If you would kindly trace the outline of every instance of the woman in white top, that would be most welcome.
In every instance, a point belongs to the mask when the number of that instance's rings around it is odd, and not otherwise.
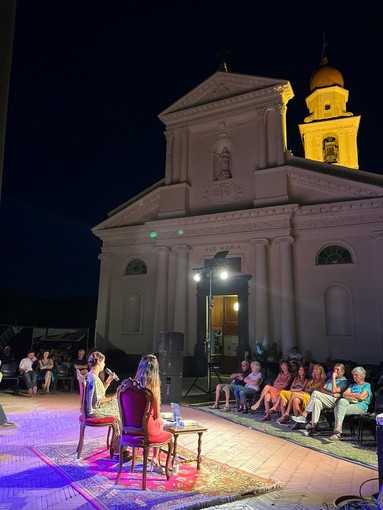
[[[251,395],[255,395],[259,393],[262,382],[261,366],[258,361],[251,361],[251,372],[244,380],[245,386],[234,385],[233,390],[235,399],[237,403],[238,412],[239,411],[245,414],[248,412],[246,405],[246,396],[250,394]]]

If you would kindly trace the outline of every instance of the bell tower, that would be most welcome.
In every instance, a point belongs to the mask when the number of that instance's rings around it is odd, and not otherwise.
[[[355,116],[347,110],[346,105],[349,93],[344,87],[344,80],[340,71],[329,64],[327,57],[323,55],[319,67],[313,74],[310,81],[310,95],[305,99],[310,115],[304,119],[304,124],[300,124],[299,128],[304,149],[305,158],[343,166],[358,170],[358,160],[357,137],[360,120],[360,116]]]

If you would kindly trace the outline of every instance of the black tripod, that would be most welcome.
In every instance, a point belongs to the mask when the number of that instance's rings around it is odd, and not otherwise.
[[[185,397],[187,396],[193,387],[197,388],[201,391],[206,394],[211,394],[214,390],[211,384],[211,377],[213,372],[218,379],[222,385],[222,381],[218,372],[215,364],[210,361],[208,361],[207,366],[208,364],[207,371],[207,389],[202,388],[202,387],[197,384],[198,381],[201,376],[197,376],[187,391],[185,395]]]

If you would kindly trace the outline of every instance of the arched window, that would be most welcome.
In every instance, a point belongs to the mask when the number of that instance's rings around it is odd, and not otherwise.
[[[147,267],[145,263],[145,262],[140,259],[135,259],[129,263],[126,269],[125,275],[138,275],[147,274]]]
[[[137,333],[141,332],[142,326],[142,317],[143,313],[142,298],[140,294],[136,291],[132,291],[123,301],[122,319],[122,331],[126,333]]]
[[[339,159],[339,150],[337,141],[335,137],[327,137],[323,140],[322,145],[323,157],[323,161],[327,163],[338,163]]]
[[[317,256],[316,265],[339,264],[349,264],[353,263],[352,257],[350,251],[346,248],[342,246],[338,245],[328,245],[320,251]]]

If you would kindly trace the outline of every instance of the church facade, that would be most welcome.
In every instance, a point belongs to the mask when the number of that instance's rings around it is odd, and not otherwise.
[[[164,125],[167,145],[164,178],[109,214],[106,220],[91,230],[102,242],[99,294],[95,344],[99,350],[121,349],[130,355],[157,352],[160,332],[182,332],[184,337],[184,361],[188,372],[195,374],[204,369],[208,352],[226,373],[236,369],[240,358],[254,351],[258,342],[268,349],[273,345],[286,356],[296,345],[306,359],[324,360],[328,357],[354,360],[361,363],[376,363],[383,359],[383,274],[380,264],[383,254],[383,178],[358,169],[357,136],[360,118],[347,111],[348,92],[344,87],[342,74],[324,59],[311,80],[311,92],[306,101],[310,114],[299,127],[305,151],[305,158],[294,157],[289,150],[286,129],[287,104],[294,94],[289,81],[218,71],[159,115]],[[228,277],[221,281],[217,270],[227,269]],[[197,283],[193,277],[200,272],[202,279]]]

